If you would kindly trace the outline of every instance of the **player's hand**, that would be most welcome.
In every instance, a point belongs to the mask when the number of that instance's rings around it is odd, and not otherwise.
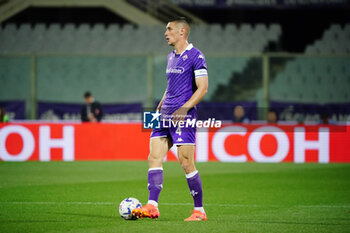
[[[185,108],[180,108],[174,112],[172,116],[173,116],[173,117],[172,121],[176,122],[179,121],[184,121],[187,115],[188,110]]]
[[[92,113],[90,113],[88,117],[91,123],[92,122],[97,122],[97,120],[96,119]]]

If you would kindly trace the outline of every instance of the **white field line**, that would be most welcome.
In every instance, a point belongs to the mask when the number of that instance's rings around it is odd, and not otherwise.
[[[250,204],[223,204],[205,203],[204,206],[209,206],[230,207],[252,207],[256,208],[263,207],[286,207],[307,208],[350,208],[350,205],[297,205],[293,206],[275,205]],[[20,202],[16,201],[10,202],[12,201],[8,202],[0,202],[0,205],[119,205],[118,203],[110,202]],[[192,203],[161,203],[158,205],[163,206],[161,205],[168,206],[185,206],[189,205],[190,206],[194,204]]]

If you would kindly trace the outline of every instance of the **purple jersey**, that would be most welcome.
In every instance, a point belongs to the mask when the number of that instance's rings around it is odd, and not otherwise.
[[[204,76],[208,76],[207,72],[207,68],[204,55],[201,51],[189,44],[188,46],[182,54],[176,54],[175,50],[170,53],[167,58],[167,64],[166,73],[168,82],[166,95],[163,103],[162,108],[178,108],[185,104],[191,97],[196,90],[197,89],[195,81],[195,78]]]

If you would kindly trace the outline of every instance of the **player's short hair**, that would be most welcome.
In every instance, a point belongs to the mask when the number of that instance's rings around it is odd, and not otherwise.
[[[185,30],[185,35],[188,37],[190,33],[190,25],[188,21],[185,17],[177,17],[170,19],[169,22],[175,22],[177,24],[182,24],[184,26]]]
[[[87,91],[84,93],[84,98],[88,98],[92,96],[91,92]]]
[[[276,109],[272,108],[270,108],[269,107],[268,112],[271,112],[276,113]]]

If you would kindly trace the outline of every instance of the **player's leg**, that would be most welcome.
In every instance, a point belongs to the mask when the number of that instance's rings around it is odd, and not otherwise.
[[[162,164],[165,156],[171,147],[172,143],[170,139],[162,136],[163,137],[151,137],[150,144],[150,153],[148,157],[149,166],[148,175],[148,184],[149,196],[148,203],[144,206],[140,208],[134,209],[132,212],[133,215],[139,218],[147,217],[152,218],[159,218],[158,201],[159,195],[161,191],[163,183],[163,171]]]
[[[178,155],[179,161],[185,173],[189,189],[194,201],[194,207],[193,214],[188,218],[184,221],[196,221],[207,220],[207,218],[203,206],[203,197],[202,184],[200,176],[195,166],[194,161],[194,157],[195,145],[178,145]]]
[[[148,176],[148,182],[149,198],[148,202],[158,207],[158,200],[160,192],[162,188],[163,182],[163,170],[162,165],[164,158],[172,146],[172,143],[170,139],[166,137],[153,137],[150,141],[150,152],[148,158],[149,165]]]
[[[195,145],[177,145],[178,155],[179,161],[181,165],[182,168],[186,174],[189,174],[196,171],[195,165],[194,162],[194,157]]]

